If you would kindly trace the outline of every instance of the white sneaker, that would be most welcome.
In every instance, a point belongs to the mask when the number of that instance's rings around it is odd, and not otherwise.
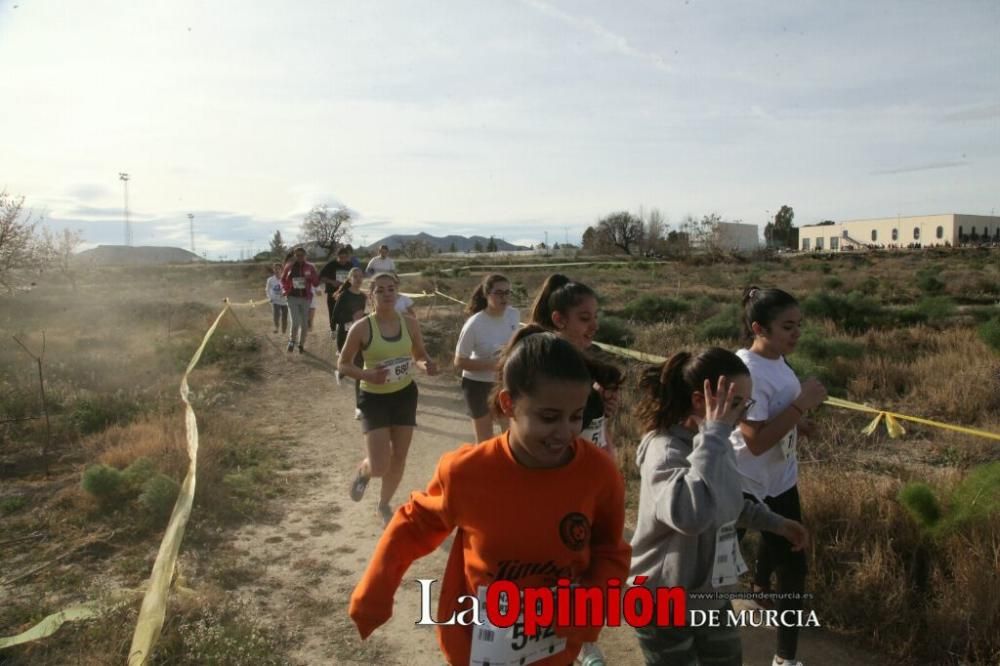
[[[362,416],[362,411],[358,408],[356,408],[355,411],[354,416],[355,420],[360,420]]]
[[[803,666],[802,662],[795,659],[783,659],[775,655],[772,661],[772,666]]]

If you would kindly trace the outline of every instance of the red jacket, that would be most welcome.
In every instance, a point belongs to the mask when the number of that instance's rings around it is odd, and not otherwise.
[[[280,280],[282,288],[283,295],[304,298],[311,301],[313,294],[312,288],[319,285],[319,279],[317,270],[315,266],[307,261],[302,262],[300,272],[305,281],[304,293],[300,295],[293,293],[294,289],[292,278],[292,272],[296,265],[294,261],[287,264],[282,271]]]

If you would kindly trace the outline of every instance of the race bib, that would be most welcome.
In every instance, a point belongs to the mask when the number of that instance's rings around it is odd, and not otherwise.
[[[344,271],[338,270],[335,274],[335,281],[342,283],[347,281],[350,275],[350,271]]]
[[[788,460],[794,458],[796,454],[797,436],[797,428],[793,428],[780,442],[781,450],[785,460]]]
[[[469,666],[519,666],[533,663],[565,650],[566,639],[557,637],[552,628],[539,627],[534,636],[527,636],[524,631],[524,615],[523,611],[516,622],[508,628],[500,628],[490,623],[486,610],[486,586],[478,587],[479,615],[483,622],[482,626],[473,626],[473,638]]]
[[[282,288],[280,284],[281,283],[274,283],[271,288],[272,294],[275,296],[280,296],[282,292]]]
[[[607,447],[607,439],[605,433],[605,417],[602,416],[591,421],[590,425],[581,431],[581,437],[591,442],[603,450]]]
[[[734,520],[719,527],[716,534],[715,559],[712,575],[712,587],[722,587],[735,584],[740,576],[748,570],[740,552]]]
[[[292,285],[294,289],[306,289],[306,279],[303,277],[292,277]]]
[[[385,383],[392,383],[401,381],[408,376],[411,364],[413,359],[410,357],[399,357],[397,358],[389,359],[378,364],[378,368],[385,368],[389,370]]]

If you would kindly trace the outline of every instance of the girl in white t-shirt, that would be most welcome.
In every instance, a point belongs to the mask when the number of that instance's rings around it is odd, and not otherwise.
[[[744,493],[748,498],[767,504],[774,512],[792,520],[802,522],[801,508],[797,485],[796,441],[799,433],[806,434],[811,430],[805,415],[826,400],[826,390],[818,380],[811,378],[800,383],[784,356],[793,352],[801,333],[802,313],[795,298],[782,290],[750,287],[743,294],[743,332],[752,345],[737,352],[750,371],[753,383],[752,404],[744,419],[730,436],[743,482]],[[781,594],[775,605],[779,611],[801,610],[806,572],[806,553],[792,550],[791,542],[779,535],[765,532],[762,536],[754,577],[755,591],[769,593],[772,572],[777,576],[777,591]],[[777,649],[772,665],[802,666],[796,659],[798,627],[779,627],[777,631]]]
[[[500,353],[519,327],[519,311],[507,304],[511,294],[511,284],[505,276],[498,274],[490,274],[472,292],[467,310],[471,315],[464,324],[458,340],[454,361],[455,365],[462,370],[462,389],[473,425],[477,443],[493,438],[494,420],[489,408],[489,396],[496,380],[496,364]],[[497,417],[502,431],[507,428],[507,418]]]
[[[280,279],[283,264],[277,263],[272,264],[272,275],[268,277],[266,284],[265,291],[267,297],[272,306],[274,329],[275,334],[279,333],[279,324],[282,335],[286,332],[288,324],[288,315],[287,298],[283,295]]]

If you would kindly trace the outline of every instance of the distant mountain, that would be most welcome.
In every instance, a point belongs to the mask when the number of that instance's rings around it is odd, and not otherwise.
[[[416,234],[393,234],[371,244],[368,248],[373,253],[377,251],[378,247],[384,244],[392,250],[396,250],[402,247],[403,243],[416,240],[424,241],[437,251],[446,252],[451,251],[454,244],[454,251],[462,252],[475,250],[476,243],[480,243],[481,249],[485,250],[489,242],[489,237],[477,236],[468,237],[456,235],[450,235],[443,237],[438,237],[423,232]],[[498,251],[506,251],[527,250],[527,247],[512,244],[494,237]]]
[[[206,260],[190,251],[175,247],[135,246],[99,245],[98,247],[75,254],[75,260],[88,263],[118,265],[139,264],[170,264],[204,262]]]

